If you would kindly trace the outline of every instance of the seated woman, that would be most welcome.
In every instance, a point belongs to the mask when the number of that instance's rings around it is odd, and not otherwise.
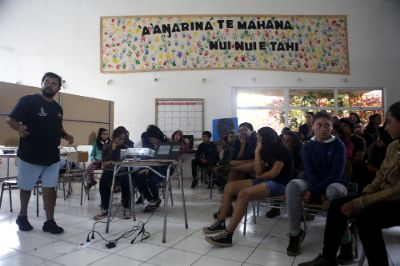
[[[158,185],[162,179],[162,178],[153,172],[147,169],[138,170],[133,177],[135,183],[139,191],[149,203],[145,208],[143,212],[150,212],[155,210],[160,206],[161,200],[159,196]],[[164,134],[157,126],[153,125],[149,125],[146,130],[146,131],[142,133],[142,147],[149,148],[155,150],[162,143],[168,142],[167,138]],[[167,170],[168,166],[159,166],[155,167],[151,167],[163,175],[165,175]]]
[[[271,127],[264,127],[258,130],[257,141],[255,152],[254,170],[256,178],[249,180],[241,180],[228,182],[225,187],[221,206],[219,216],[216,221],[207,227],[203,228],[204,234],[213,234],[220,232],[218,235],[205,237],[206,241],[217,246],[231,246],[233,233],[246,211],[248,202],[255,200],[261,200],[266,197],[283,195],[285,192],[285,187],[290,179],[293,163],[291,153],[281,142],[276,132]],[[225,228],[225,219],[235,197],[238,197],[229,226]]]
[[[337,265],[337,260],[336,255],[341,243],[342,237],[346,229],[348,218],[354,218],[355,222],[364,251],[368,261],[368,265],[375,266],[385,266],[389,265],[387,253],[384,240],[382,234],[382,229],[400,225],[400,216],[394,214],[400,212],[400,171],[399,164],[400,156],[399,152],[400,148],[400,101],[390,106],[386,116],[387,121],[386,128],[388,132],[394,140],[387,149],[386,156],[379,169],[373,182],[365,187],[361,195],[352,195],[334,200],[330,203],[326,221],[322,254],[318,255],[313,261],[298,264],[302,266],[331,265]]]
[[[102,212],[94,216],[94,220],[99,220],[105,218],[108,214],[109,205],[110,197],[111,192],[110,189],[112,182],[114,172],[114,167],[113,162],[120,161],[120,151],[123,146],[126,135],[126,131],[123,127],[118,127],[113,131],[112,138],[112,142],[104,146],[102,154],[102,160],[103,172],[100,179],[100,186],[101,204]],[[118,174],[117,179],[121,187],[122,199],[122,203],[124,210],[124,219],[131,219],[132,217],[129,206],[130,206],[130,197],[129,176],[126,169],[121,169]]]
[[[101,169],[102,153],[103,148],[105,144],[107,144],[112,141],[109,138],[109,133],[107,129],[103,128],[99,128],[96,140],[93,145],[92,150],[90,155],[90,159],[91,163],[88,166],[86,171],[88,176],[88,182],[87,189],[89,189],[93,186],[97,184],[97,182],[94,175],[94,170]]]
[[[181,146],[181,151],[182,153],[186,153],[189,152],[190,148],[189,145],[189,141],[188,139],[183,137],[183,131],[181,130],[177,130],[172,134],[171,139],[171,141],[176,144],[180,144]]]
[[[301,155],[301,151],[303,144],[301,140],[299,135],[297,133],[290,130],[285,130],[280,136],[281,139],[283,144],[284,145],[291,151],[293,160],[294,167],[292,173],[292,177],[295,178],[301,178],[299,177],[302,173],[303,175],[304,168]],[[273,207],[266,213],[266,217],[271,218],[273,218],[280,215],[281,214],[280,209],[281,208],[275,208]],[[279,204],[278,204],[274,206],[279,206]]]

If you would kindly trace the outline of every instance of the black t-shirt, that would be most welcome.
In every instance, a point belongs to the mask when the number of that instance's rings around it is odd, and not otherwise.
[[[12,118],[20,122],[27,127],[27,130],[30,134],[26,137],[22,138],[21,137],[17,154],[20,159],[29,163],[40,165],[50,165],[60,160],[59,153],[59,148],[61,136],[62,126],[63,111],[60,105],[54,101],[46,101],[40,94],[35,94],[22,97],[9,115]]]
[[[267,153],[273,153],[273,155],[269,154],[262,154],[261,156],[263,161],[266,161],[266,170],[264,171],[269,171],[272,167],[274,163],[274,162],[279,161],[283,162],[283,166],[278,176],[271,180],[281,184],[283,185],[287,185],[287,183],[291,180],[292,176],[293,164],[293,159],[292,154],[289,149],[282,145],[277,145],[273,150],[265,151]],[[267,158],[271,158],[272,156],[272,159],[265,159]]]

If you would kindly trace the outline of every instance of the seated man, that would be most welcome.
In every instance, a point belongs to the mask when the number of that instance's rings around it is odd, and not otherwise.
[[[323,202],[323,205],[327,207],[330,201],[336,198],[347,195],[347,179],[344,174],[345,160],[345,146],[339,139],[331,135],[333,128],[330,115],[325,112],[319,112],[314,116],[313,125],[314,137],[302,147],[302,151],[305,179],[294,179],[287,185],[286,190],[287,207],[290,225],[290,233],[289,235],[290,241],[286,251],[289,256],[296,256],[300,254],[300,247],[305,237],[305,233],[300,227],[302,212],[302,201],[307,203],[312,202]]]
[[[203,142],[199,145],[195,155],[195,159],[193,159],[191,163],[192,169],[192,176],[193,178],[191,188],[195,188],[196,187],[198,182],[197,175],[198,166],[205,166],[209,167],[214,166],[217,160],[217,151],[216,146],[212,141],[211,143],[211,138],[212,134],[208,131],[204,131],[202,134],[202,138]]]
[[[242,179],[246,179],[248,177],[248,173],[252,171],[254,167],[254,154],[257,141],[256,134],[251,123],[245,122],[239,125],[239,135],[236,139],[233,144],[232,153],[232,159],[229,164],[231,166],[231,170],[228,177],[228,182]]]
[[[329,207],[326,223],[324,239],[323,253],[312,261],[299,264],[299,266],[314,266],[318,265],[323,266],[337,265],[336,254],[347,225],[347,219],[351,217],[355,218],[356,226],[368,261],[368,265],[373,266],[385,266],[389,265],[385,244],[382,235],[381,229],[390,227],[400,225],[400,216],[394,214],[400,212],[400,171],[399,164],[400,156],[399,152],[400,148],[400,101],[390,107],[387,114],[387,122],[386,127],[389,133],[394,140],[389,146],[387,150],[386,156],[372,183],[364,188],[362,195],[355,195],[334,200]]]

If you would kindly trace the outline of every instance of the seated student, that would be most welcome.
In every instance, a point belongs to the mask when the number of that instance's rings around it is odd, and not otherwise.
[[[129,139],[129,132],[125,127],[121,126],[118,127],[124,130],[125,130],[126,137],[125,138],[123,146],[124,149],[131,148],[135,147],[134,146],[134,142],[133,141]]]
[[[366,165],[365,161],[366,151],[366,145],[364,139],[358,135],[354,134],[354,124],[352,119],[348,118],[341,118],[339,121],[339,136],[342,141],[345,145],[346,151],[346,158],[345,175],[350,178],[352,183],[357,184],[366,174]]]
[[[367,148],[375,141],[376,141],[379,135],[379,133],[378,131],[380,126],[382,122],[382,118],[380,114],[379,113],[375,113],[369,117],[369,120],[367,125],[364,130],[364,134],[363,137],[365,139]]]
[[[204,234],[210,234],[219,233],[218,235],[212,236],[206,236],[206,241],[217,246],[231,246],[233,233],[246,211],[248,202],[255,200],[260,200],[270,196],[278,196],[285,193],[285,185],[289,182],[293,165],[291,154],[289,150],[282,144],[276,132],[271,127],[264,127],[258,130],[258,137],[255,151],[254,170],[256,178],[249,180],[240,180],[227,183],[224,191],[219,216],[216,221],[207,227],[203,228]],[[229,224],[227,228],[225,226],[225,219],[229,211],[234,198],[237,198],[235,207]]]
[[[232,146],[234,139],[234,133],[233,131],[229,131],[224,138],[224,142],[222,158],[218,161],[217,165],[211,169],[212,174],[218,179],[218,185],[221,191],[224,187],[226,182],[227,175],[228,175],[230,170],[229,163],[231,159],[232,153]]]
[[[256,145],[256,133],[253,129],[252,123],[244,122],[239,125],[239,136],[235,140],[232,147],[232,159],[229,164],[231,166],[231,170],[228,177],[228,182],[243,179],[248,177],[248,172],[254,168],[253,159],[254,161],[254,153]]]
[[[284,145],[291,151],[293,160],[293,166],[292,177],[295,178],[300,178],[299,176],[303,171],[304,169],[302,160],[301,155],[301,151],[303,144],[298,134],[295,132],[288,130],[284,130],[280,137],[282,141],[283,145]],[[266,214],[266,217],[271,218],[273,218],[281,214],[280,209],[281,208],[276,208],[272,207]]]
[[[99,220],[104,218],[108,215],[108,211],[111,191],[110,192],[110,188],[112,183],[114,167],[112,162],[120,161],[120,153],[123,146],[124,140],[126,136],[126,130],[122,127],[118,127],[113,131],[112,138],[112,142],[103,146],[102,159],[103,172],[100,179],[100,187],[99,185],[101,200],[101,204],[102,212],[94,216],[94,220]],[[127,173],[127,169],[121,169],[118,174],[117,179],[120,183],[122,196],[122,203],[124,210],[124,219],[128,219],[132,218],[132,214],[130,212],[130,196],[129,177]]]
[[[354,124],[358,122],[361,122],[361,120],[358,114],[354,112],[352,112],[349,114],[349,118],[353,121]]]
[[[364,131],[364,125],[362,121],[357,121],[359,122],[355,122],[354,125],[354,134],[359,135],[357,136],[363,137]]]
[[[377,170],[379,169],[386,155],[387,148],[393,140],[392,138],[382,126],[379,130],[379,136],[377,141],[373,142],[367,150],[367,172],[365,176],[358,181],[359,188],[360,193],[366,185],[372,182],[376,175]]]
[[[306,123],[301,125],[298,130],[301,140],[304,142],[308,141],[313,136],[312,125],[314,116],[314,112],[306,112],[305,116],[306,118]]]
[[[290,256],[296,256],[300,254],[301,245],[305,237],[305,233],[300,227],[302,215],[302,201],[307,203],[312,202],[322,202],[324,206],[328,206],[329,202],[336,198],[347,195],[347,179],[344,174],[345,162],[345,146],[341,140],[331,135],[332,131],[332,127],[331,116],[325,112],[319,112],[314,117],[312,126],[314,133],[314,137],[302,147],[302,157],[304,165],[304,179],[294,179],[290,181],[286,188],[286,195],[287,207],[290,225],[289,244],[287,248],[287,254]]]
[[[395,214],[400,212],[400,170],[399,166],[400,156],[399,152],[400,148],[400,101],[390,106],[386,115],[387,121],[386,128],[388,132],[395,141],[390,144],[387,150],[386,156],[380,168],[376,173],[376,177],[371,184],[366,186],[361,195],[353,195],[332,201],[329,208],[326,221],[323,250],[321,254],[311,261],[299,264],[302,266],[314,266],[319,265],[324,266],[337,265],[336,254],[346,227],[348,218],[354,218],[355,222],[364,251],[370,266],[388,266],[389,262],[381,229],[400,225],[400,216]]]
[[[145,207],[144,212],[150,212],[156,210],[160,206],[161,200],[159,196],[158,184],[163,179],[153,172],[147,169],[138,170],[133,177],[135,183],[139,191],[148,202],[150,203]],[[142,147],[151,149],[156,150],[158,146],[162,143],[168,142],[167,138],[164,134],[157,126],[153,125],[149,125],[144,133],[143,131],[141,138],[142,140]],[[167,170],[168,166],[158,166],[153,168],[161,174],[165,175]]]
[[[109,133],[107,129],[103,128],[99,128],[96,140],[93,145],[92,150],[90,156],[90,160],[91,162],[88,166],[86,171],[88,176],[88,183],[87,188],[88,190],[93,186],[97,184],[97,182],[94,176],[94,170],[101,169],[102,154],[102,150],[105,144],[107,144],[111,141],[109,138]]]
[[[181,130],[177,130],[172,134],[171,139],[171,140],[173,143],[180,144],[181,146],[181,151],[182,153],[186,153],[189,152],[190,148],[190,144],[188,139],[183,137],[183,131]]]
[[[209,167],[213,166],[216,162],[218,157],[217,152],[216,146],[211,140],[211,136],[212,136],[211,132],[205,130],[202,134],[202,138],[203,142],[199,145],[195,155],[195,159],[193,159],[191,163],[193,180],[192,181],[191,188],[195,188],[196,187],[198,182],[197,175],[198,166],[205,166]]]

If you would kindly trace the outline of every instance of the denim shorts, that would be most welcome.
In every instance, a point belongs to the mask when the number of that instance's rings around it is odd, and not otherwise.
[[[37,165],[26,162],[18,158],[18,175],[17,179],[18,183],[18,188],[22,190],[32,190],[39,179],[39,177],[42,181],[42,186],[48,188],[57,187],[60,167],[60,161],[48,166]]]
[[[251,179],[251,181],[253,184],[254,185],[263,184],[268,187],[267,188],[269,192],[269,197],[274,197],[284,195],[286,191],[286,186],[272,180],[267,180]]]

